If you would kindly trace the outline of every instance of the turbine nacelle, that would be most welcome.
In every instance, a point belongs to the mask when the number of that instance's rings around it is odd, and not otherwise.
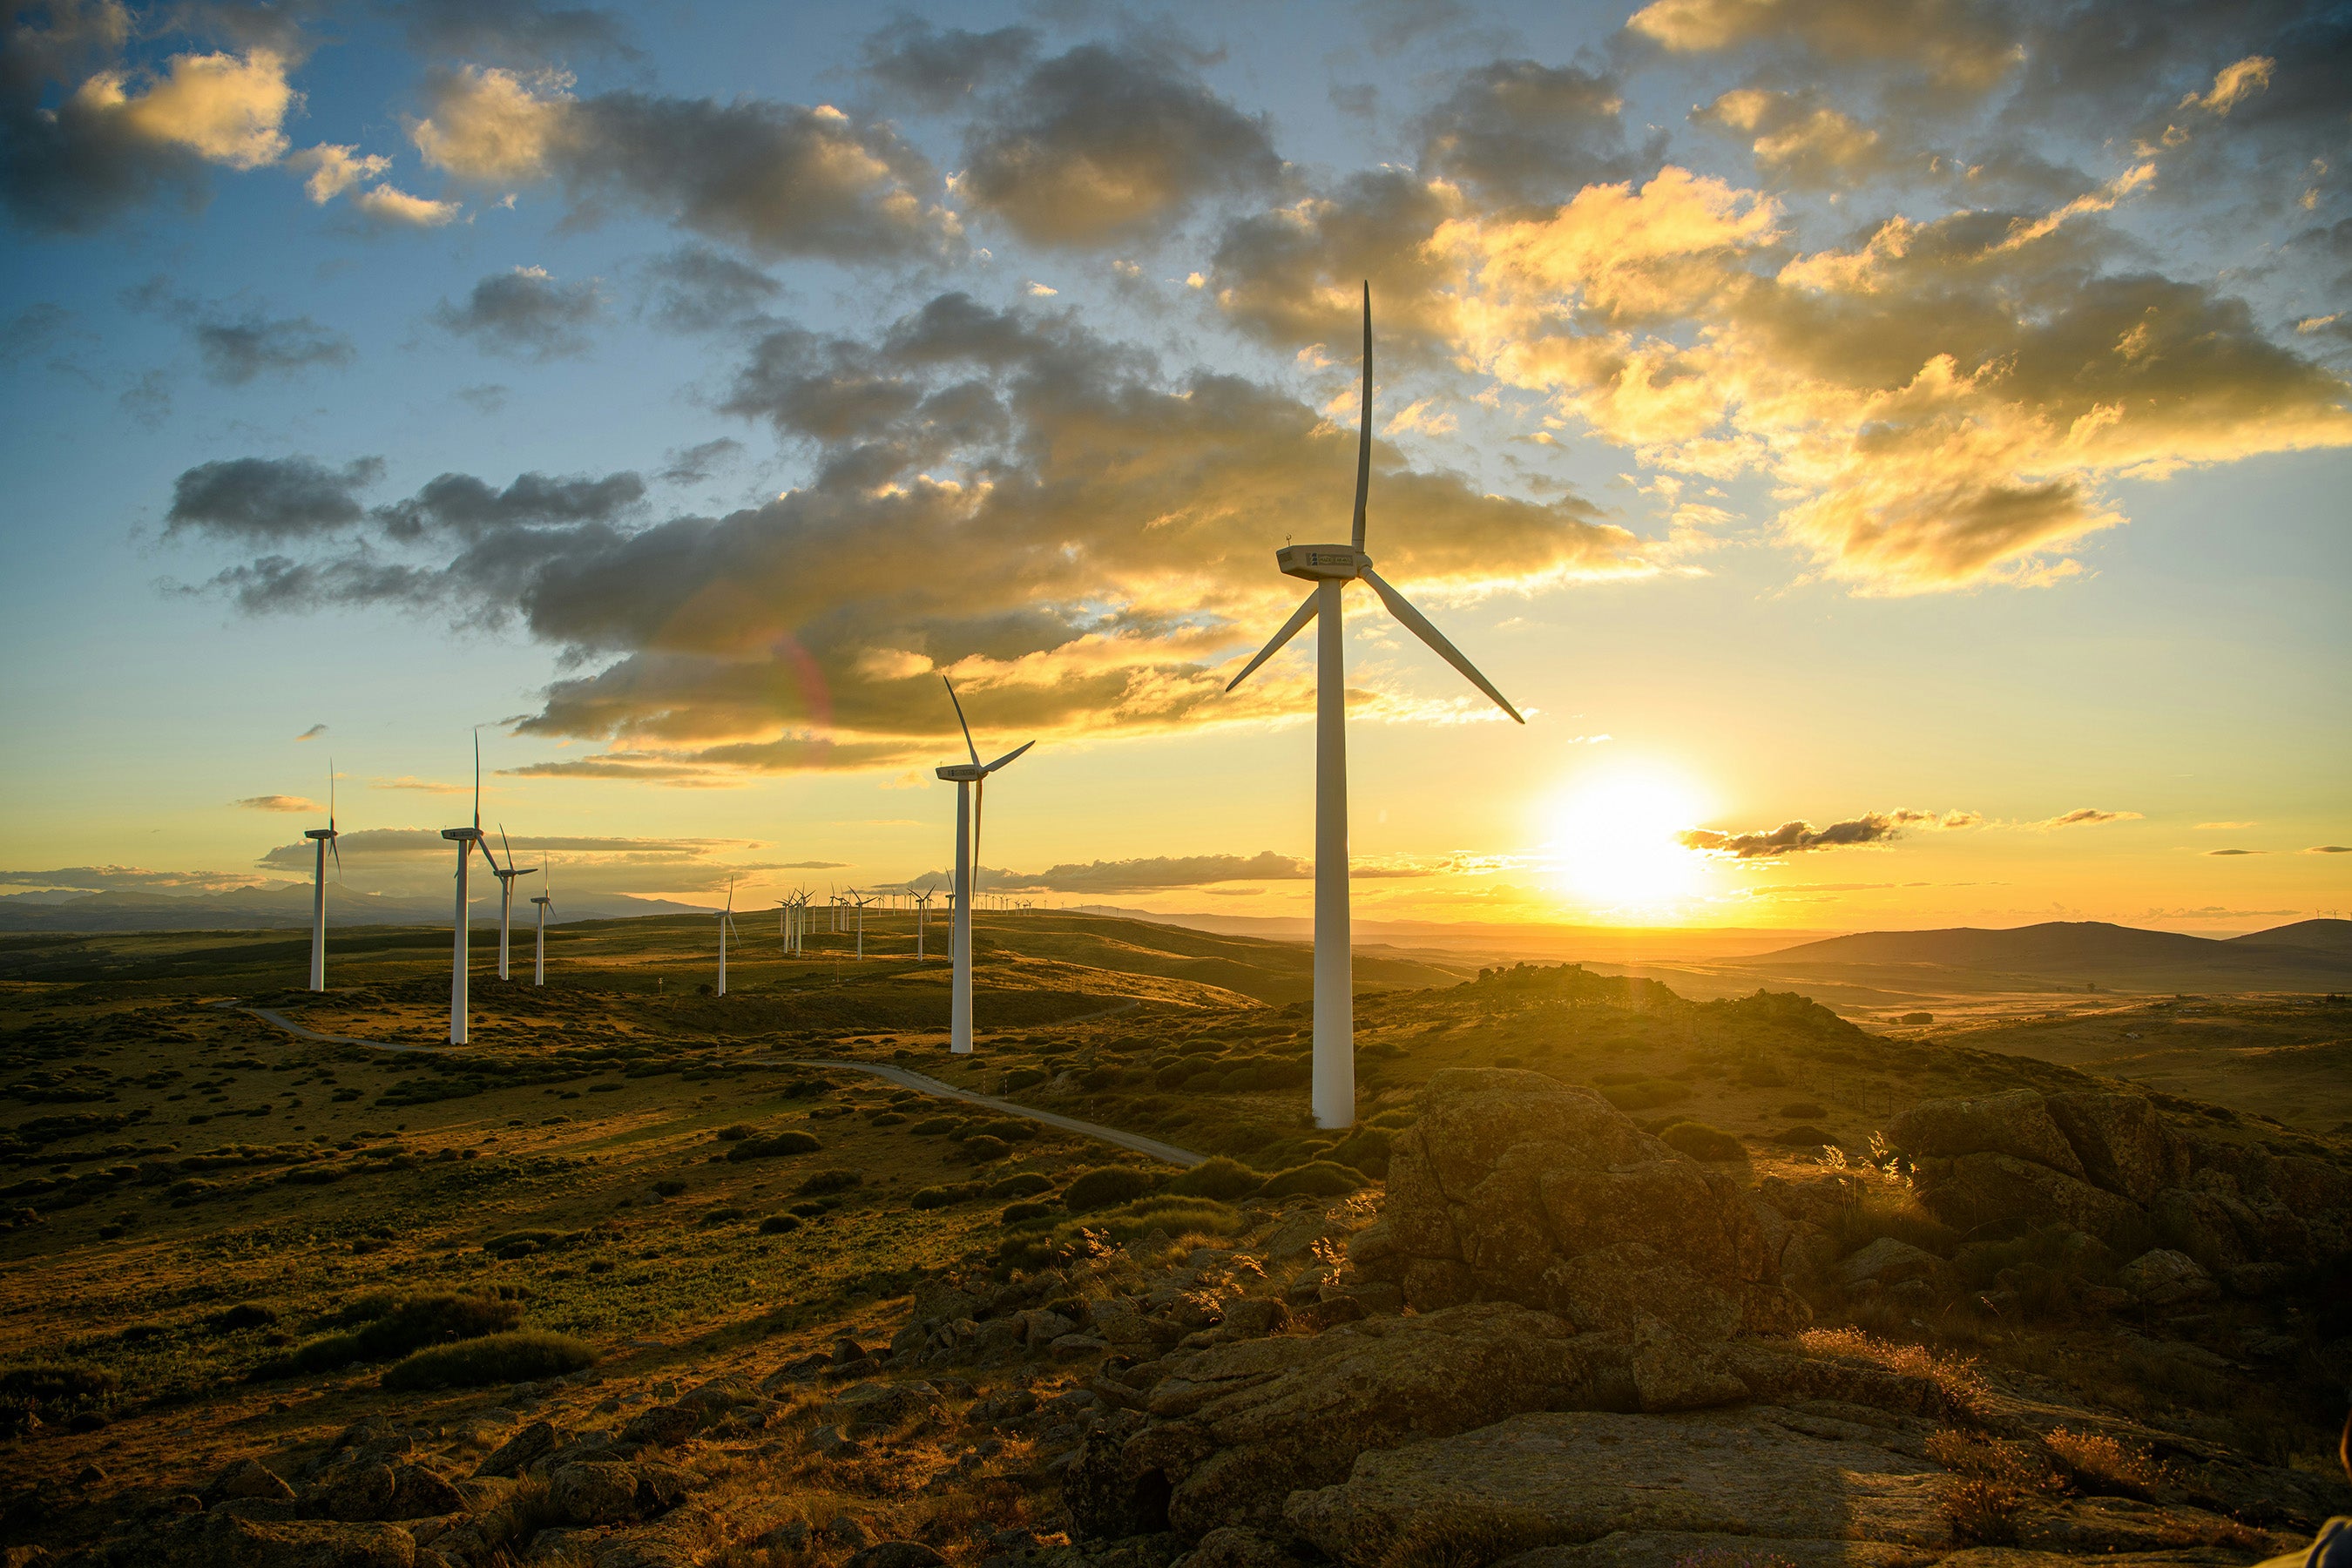
[[[308,839],[318,840],[332,840],[338,837],[339,834],[331,828],[316,828],[305,830],[303,837]]]
[[[1347,581],[1357,579],[1372,565],[1368,554],[1351,546],[1333,544],[1289,545],[1276,552],[1280,572],[1295,577],[1311,581],[1335,580]]]
[[[478,842],[484,837],[483,831],[478,826],[445,829],[441,831],[441,837],[447,840],[457,841]]]
[[[943,782],[973,783],[984,779],[989,771],[987,767],[973,763],[941,765],[935,770],[936,776]]]

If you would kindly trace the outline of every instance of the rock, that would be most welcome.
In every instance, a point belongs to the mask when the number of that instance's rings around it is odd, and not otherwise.
[[[1913,1279],[1933,1279],[1943,1272],[1943,1261],[1933,1254],[1893,1237],[1880,1237],[1851,1255],[1838,1266],[1837,1278],[1849,1291],[1873,1281],[1885,1287]]]
[[[1242,1298],[1226,1301],[1223,1327],[1233,1338],[1256,1338],[1280,1332],[1289,1321],[1289,1310],[1281,1300],[1266,1298]]]
[[[858,1385],[844,1392],[825,1412],[844,1426],[883,1428],[919,1419],[937,1419],[944,1413],[939,1390],[927,1381],[900,1384],[874,1384]]]
[[[387,1523],[315,1521],[264,1521],[218,1510],[176,1522],[145,1555],[146,1560],[177,1568],[415,1568],[418,1555],[413,1536]]]
[[[431,1518],[459,1512],[467,1507],[465,1496],[456,1485],[434,1471],[415,1464],[404,1464],[394,1467],[394,1488],[388,1507],[381,1518],[394,1521]]]
[[[1297,1568],[1297,1560],[1275,1541],[1257,1531],[1234,1526],[1211,1530],[1190,1554],[1180,1560],[1175,1568]]]
[[[1507,1300],[1554,1313],[1586,1330],[1630,1329],[1639,1319],[1658,1318],[1695,1338],[1721,1337],[1746,1325],[1750,1300],[1778,1289],[1756,1207],[1727,1173],[1711,1173],[1648,1135],[1598,1095],[1530,1071],[1455,1069],[1437,1073],[1423,1093],[1423,1120],[1397,1135],[1391,1149],[1382,1236],[1356,1263],[1369,1282],[1394,1283],[1410,1307],[1424,1314],[1475,1300]]]
[[[758,1545],[767,1551],[796,1553],[806,1548],[812,1533],[807,1522],[795,1521],[779,1524],[763,1532],[758,1539]]]
[[[1631,1371],[1639,1407],[1646,1413],[1706,1408],[1748,1398],[1749,1388],[1714,1354],[1683,1337],[1664,1323],[1653,1321],[1637,1326],[1631,1333]]]
[[[392,1468],[363,1452],[342,1458],[322,1470],[299,1499],[299,1512],[308,1517],[354,1522],[382,1521],[390,1518],[398,1480]]]
[[[231,1464],[203,1489],[202,1496],[206,1504],[235,1499],[268,1499],[290,1500],[296,1496],[291,1486],[258,1460],[248,1458]]]
[[[2160,1187],[2177,1184],[2189,1173],[2187,1143],[2165,1126],[2153,1103],[2145,1095],[2119,1092],[2080,1091],[2048,1096],[2044,1108],[2079,1158],[2084,1178],[2100,1188],[2145,1205]]]
[[[833,1461],[853,1458],[862,1453],[863,1449],[858,1442],[843,1435],[838,1427],[832,1426],[821,1426],[811,1429],[805,1440],[806,1447],[820,1457]]]
[[[2080,1181],[2085,1176],[2083,1163],[2053,1116],[2042,1094],[2022,1089],[1990,1096],[1927,1100],[1897,1117],[1889,1131],[1889,1141],[1895,1149],[1916,1158],[1963,1156],[1980,1153],[2003,1154],[2056,1170]]]
[[[1110,1348],[1108,1342],[1095,1336],[1075,1332],[1060,1335],[1052,1341],[1048,1349],[1055,1360],[1073,1361],[1082,1360],[1108,1352]]]
[[[706,1420],[707,1409],[688,1406],[683,1401],[675,1404],[658,1405],[634,1416],[621,1430],[620,1441],[658,1447],[673,1447],[689,1439]]]
[[[845,1568],[936,1568],[946,1561],[938,1552],[919,1542],[905,1541],[887,1541],[866,1547],[852,1555],[847,1561]]]
[[[846,1512],[837,1514],[825,1525],[823,1533],[829,1543],[837,1547],[859,1548],[867,1545],[871,1537],[858,1520]]]
[[[1154,1422],[1123,1442],[1093,1434],[1065,1477],[1064,1496],[1080,1533],[1114,1538],[1167,1529],[1195,1538],[1220,1525],[1272,1526],[1289,1490],[1337,1481],[1358,1453],[1417,1436],[1464,1432],[1521,1411],[1570,1406],[1633,1409],[1640,1402],[1628,1336],[1577,1336],[1558,1318],[1507,1303],[1484,1303],[1410,1317],[1370,1319],[1316,1335],[1244,1341],[1170,1357],[1147,1402]]]
[[[591,1461],[569,1463],[555,1470],[549,1479],[549,1504],[557,1514],[575,1526],[593,1526],[632,1522],[662,1510],[657,1499],[645,1494],[651,1489],[641,1487],[639,1470],[624,1461]]]
[[[2143,1254],[2117,1270],[2117,1283],[2142,1305],[2160,1308],[2174,1306],[2184,1302],[2211,1299],[2219,1294],[2219,1285],[2193,1258],[2175,1250],[2155,1249]]]
[[[593,1568],[697,1568],[701,1555],[687,1543],[658,1534],[647,1534],[608,1541],[593,1557]]]
[[[1076,1331],[1077,1324],[1060,1313],[1041,1309],[1033,1309],[1020,1313],[1019,1318],[1023,1330],[1023,1342],[1032,1349],[1046,1347],[1055,1338]]]
[[[1933,1163],[1922,1170],[1921,1196],[1927,1207],[1945,1222],[1962,1231],[1997,1230],[2025,1226],[2068,1225],[2114,1244],[2126,1244],[2145,1233],[2146,1215],[2137,1205],[2057,1169],[2002,1152],[1969,1152],[1941,1167]]]
[[[475,1471],[477,1478],[520,1478],[561,1445],[561,1436],[551,1424],[543,1420],[530,1424],[493,1452]]]
[[[1770,1561],[1797,1568],[1921,1568],[1936,1555],[1924,1548],[1880,1542],[1830,1540],[1759,1540],[1752,1535],[1677,1531],[1620,1531],[1578,1545],[1537,1548],[1505,1559],[1494,1568],[1675,1568],[1678,1564]]]
[[[1924,1462],[1866,1439],[1824,1440],[1780,1425],[1769,1406],[1738,1411],[1637,1417],[1593,1412],[1524,1414],[1476,1431],[1358,1458],[1347,1482],[1292,1496],[1284,1515],[1292,1531],[1344,1564],[1369,1564],[1470,1548],[1492,1560],[1521,1547],[1593,1540],[1616,1531],[1690,1531],[1781,1540],[1869,1542],[1927,1548],[1948,1540],[1940,1503],[1949,1478]]]

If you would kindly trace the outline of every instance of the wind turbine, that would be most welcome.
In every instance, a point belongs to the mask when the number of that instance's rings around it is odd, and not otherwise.
[[[730,878],[727,905],[718,914],[719,928],[719,945],[718,980],[715,994],[723,997],[726,994],[726,970],[728,937],[733,930],[732,900],[735,879]]]
[[[1035,743],[1030,741],[990,763],[982,764],[950,680],[943,677],[971,759],[968,764],[950,764],[935,769],[937,778],[959,784],[953,906],[953,970],[951,984],[951,1052],[969,1055],[973,1050],[971,927],[972,897],[976,878],[985,778],[1017,759]]]
[[[547,919],[551,910],[551,857],[541,893],[530,900],[536,908],[534,965],[534,986],[544,986],[545,931]]]
[[[849,895],[854,911],[854,920],[856,938],[856,958],[863,960],[863,915],[867,906],[877,900],[877,895],[864,893],[853,889]]]
[[[498,973],[502,982],[509,978],[509,938],[511,895],[515,879],[520,876],[536,873],[538,868],[516,868],[510,845],[501,824],[499,830],[502,845],[506,849],[507,866],[499,868],[495,856],[489,852],[485,839],[483,851],[500,884],[500,917]]]
[[[1313,620],[1319,618],[1318,648],[1312,1110],[1318,1128],[1339,1129],[1353,1123],[1355,1110],[1348,837],[1342,592],[1347,581],[1360,579],[1370,584],[1390,613],[1518,723],[1525,721],[1504,697],[1423,616],[1375,572],[1364,547],[1372,435],[1373,359],[1369,282],[1363,292],[1362,395],[1351,544],[1287,545],[1276,553],[1281,573],[1313,583],[1314,588],[1266,646],[1227,686],[1231,692]]]
[[[459,1047],[467,1043],[468,1030],[469,863],[477,847],[496,870],[497,863],[487,847],[479,823],[479,742],[478,727],[474,734],[475,762],[473,824],[469,826],[441,830],[441,837],[458,845],[456,876],[449,1043]]]
[[[925,949],[929,907],[934,889],[927,889],[919,893],[909,893],[914,907],[918,961],[921,961],[926,957]]]
[[[325,992],[325,872],[328,855],[332,851],[340,880],[340,853],[335,842],[339,837],[334,826],[335,772],[331,757],[331,781],[330,820],[327,827],[306,830],[304,836],[315,842],[313,929],[310,968],[309,989],[313,992]]]

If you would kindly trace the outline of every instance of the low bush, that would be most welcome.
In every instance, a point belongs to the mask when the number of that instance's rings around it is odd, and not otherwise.
[[[1051,1076],[1045,1068],[1028,1067],[1009,1070],[1000,1077],[998,1087],[1001,1092],[1010,1092],[1045,1081]]]
[[[736,1142],[754,1137],[757,1130],[746,1123],[736,1123],[719,1130],[715,1135],[717,1139],[726,1142]]]
[[[758,1233],[763,1235],[783,1235],[790,1234],[802,1227],[803,1220],[798,1216],[789,1213],[771,1215],[762,1218],[758,1226]]]
[[[1781,1117],[1795,1120],[1813,1120],[1827,1116],[1827,1110],[1822,1105],[1811,1101],[1798,1101],[1782,1106],[1778,1112]]]
[[[816,1152],[822,1145],[814,1135],[798,1130],[790,1130],[761,1137],[751,1137],[733,1143],[726,1156],[731,1163]]]
[[[580,1340],[547,1330],[531,1330],[500,1333],[418,1352],[385,1371],[379,1383],[390,1391],[411,1392],[535,1381],[576,1371],[595,1363],[598,1352]]]
[[[1386,1177],[1393,1136],[1385,1129],[1359,1128],[1328,1152],[1332,1161],[1377,1177]]]
[[[1690,1099],[1693,1092],[1688,1085],[1669,1079],[1653,1078],[1632,1082],[1604,1085],[1599,1089],[1603,1098],[1619,1110],[1628,1112],[1681,1103]]]
[[[1235,1207],[1212,1199],[1160,1194],[1090,1216],[1085,1223],[1086,1228],[1105,1234],[1113,1241],[1122,1243],[1160,1231],[1172,1237],[1194,1235],[1223,1237],[1237,1233],[1245,1224],[1244,1216]]]
[[[1009,1204],[1000,1215],[1000,1224],[1009,1226],[1056,1213],[1056,1205],[1050,1203],[1032,1200]]]
[[[1263,1184],[1264,1176],[1241,1162],[1220,1154],[1206,1160],[1169,1183],[1166,1190],[1178,1194],[1228,1201],[1254,1194]]]
[[[1366,1184],[1363,1175],[1349,1166],[1319,1159],[1279,1172],[1265,1180],[1259,1189],[1259,1195],[1270,1198],[1295,1196],[1337,1197],[1356,1192]]]
[[[919,1136],[934,1136],[952,1132],[959,1126],[955,1118],[942,1116],[932,1118],[915,1123],[908,1128],[908,1133]]]
[[[1027,1198],[1050,1190],[1053,1184],[1050,1179],[1039,1173],[1024,1172],[1007,1175],[988,1184],[982,1195],[992,1200]]]
[[[214,1315],[207,1320],[207,1326],[212,1331],[225,1333],[274,1326],[278,1321],[278,1315],[273,1309],[258,1303],[246,1302],[237,1304]]]
[[[704,1226],[715,1226],[746,1218],[746,1210],[737,1206],[721,1206],[708,1211],[699,1217],[698,1224]]]
[[[52,1405],[103,1399],[120,1387],[118,1375],[105,1368],[84,1363],[41,1361],[0,1370],[0,1398],[34,1405]]]
[[[982,1195],[981,1185],[973,1182],[925,1187],[915,1192],[908,1202],[917,1210],[934,1210],[973,1200]]]
[[[1687,1121],[1675,1122],[1657,1134],[1662,1142],[1694,1160],[1701,1162],[1721,1162],[1740,1160],[1746,1153],[1739,1139],[1729,1132],[1706,1123]]]
[[[845,1192],[861,1186],[865,1178],[859,1172],[843,1169],[827,1169],[812,1173],[800,1184],[795,1190],[803,1194],[817,1195]]]
[[[1806,1329],[1798,1337],[1799,1345],[1807,1354],[1847,1357],[1872,1363],[1902,1375],[1916,1377],[1934,1384],[1951,1415],[1974,1418],[1989,1405],[1990,1392],[1969,1359],[1941,1355],[1923,1346],[1882,1340],[1856,1328]]]
[[[1780,1145],[1802,1148],[1837,1147],[1839,1142],[1834,1135],[1814,1125],[1801,1124],[1782,1130],[1772,1135],[1770,1142]]]
[[[687,1190],[687,1184],[682,1180],[666,1179],[654,1184],[653,1189],[656,1194],[666,1197],[679,1195]]]
[[[961,1163],[978,1164],[988,1163],[1008,1157],[1011,1152],[1010,1144],[1001,1138],[987,1134],[979,1134],[967,1137],[961,1141],[950,1158]]]
[[[1131,1201],[1153,1191],[1159,1183],[1150,1173],[1129,1166],[1108,1166],[1088,1170],[1073,1180],[1064,1193],[1065,1205],[1074,1214],[1086,1214]]]

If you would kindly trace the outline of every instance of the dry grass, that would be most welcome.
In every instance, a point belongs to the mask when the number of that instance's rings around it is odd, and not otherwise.
[[[1798,1336],[1799,1345],[1811,1354],[1848,1357],[1872,1363],[1899,1374],[1921,1379],[1934,1385],[1952,1415],[1978,1416],[1990,1405],[1990,1390],[1977,1372],[1975,1360],[1938,1352],[1922,1345],[1878,1338],[1856,1328],[1808,1329]]]
[[[1478,1568],[1555,1542],[1554,1531],[1538,1521],[1499,1519],[1432,1512],[1414,1517],[1390,1542],[1377,1561],[1378,1568]]]
[[[2102,1434],[2075,1432],[2061,1426],[2043,1437],[2042,1447],[2077,1489],[2092,1494],[2130,1497],[2151,1501],[2158,1500],[2158,1491],[2179,1484],[2170,1468],[2155,1459],[2147,1449]]]
[[[2040,1455],[2027,1446],[1948,1428],[1929,1436],[1926,1446],[1928,1458],[1961,1477],[1947,1491],[1942,1509],[1954,1541],[1964,1546],[2004,1546],[2017,1543],[2017,1518],[2035,1498],[2061,1493],[2065,1485]]]

